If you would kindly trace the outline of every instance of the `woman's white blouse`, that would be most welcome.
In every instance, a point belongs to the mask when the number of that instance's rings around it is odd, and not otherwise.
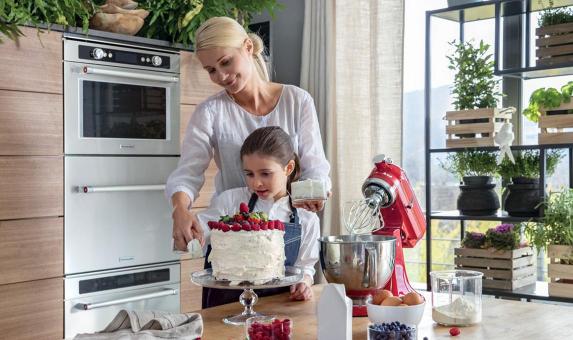
[[[331,184],[329,175],[330,166],[325,157],[313,98],[304,90],[292,85],[283,85],[282,93],[274,110],[264,116],[255,116],[238,105],[224,90],[212,96],[197,106],[191,118],[186,130],[178,166],[168,179],[165,193],[169,199],[176,192],[185,192],[194,202],[205,180],[205,172],[213,156],[219,169],[215,179],[215,195],[229,189],[246,186],[240,159],[240,149],[247,136],[257,128],[269,126],[279,126],[290,135],[295,149],[300,159],[302,174],[302,179],[314,179],[323,180],[327,189],[330,190]]]
[[[312,278],[315,273],[314,267],[319,258],[319,247],[318,240],[320,236],[320,231],[319,219],[317,215],[304,209],[297,209],[298,214],[301,227],[301,243],[297,259],[294,265],[300,268]],[[209,208],[197,214],[197,217],[203,229],[207,245],[210,241],[210,230],[207,225],[207,221],[218,221],[220,216],[229,215],[233,215],[239,211],[240,202],[248,203],[252,194],[247,187],[226,190],[213,199]],[[258,199],[253,211],[261,211],[266,212],[270,220],[280,220],[284,222],[289,222],[291,211],[287,195],[277,201]]]

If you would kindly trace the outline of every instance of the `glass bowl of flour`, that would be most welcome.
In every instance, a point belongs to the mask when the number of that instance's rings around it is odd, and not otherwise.
[[[482,278],[483,274],[481,272],[466,270],[449,270],[447,271],[434,271],[430,273],[431,278],[432,296],[432,319],[439,324],[447,326],[469,326],[481,322],[482,316]]]

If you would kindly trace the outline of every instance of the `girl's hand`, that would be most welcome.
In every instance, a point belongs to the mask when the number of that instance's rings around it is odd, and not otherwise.
[[[293,202],[293,207],[298,208],[302,208],[312,212],[317,212],[321,211],[324,207],[326,200],[303,200],[305,201],[301,201],[294,203]],[[331,192],[329,191],[327,195],[327,199],[331,197]]]
[[[294,285],[290,286],[290,299],[300,301],[306,300],[310,300],[313,296],[313,292],[311,288],[311,282],[310,278],[306,274],[303,281]]]
[[[180,207],[176,207],[174,210],[172,215],[173,219],[173,236],[175,248],[181,251],[187,251],[187,244],[193,239],[198,239],[203,247],[204,243],[203,231],[199,224],[195,215],[187,209]]]

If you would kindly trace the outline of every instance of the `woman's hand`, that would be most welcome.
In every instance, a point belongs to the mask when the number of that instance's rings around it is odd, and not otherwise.
[[[176,206],[172,214],[173,220],[173,236],[175,248],[181,251],[187,251],[187,244],[193,239],[198,239],[203,247],[204,243],[203,231],[195,215],[190,211],[180,206]]]
[[[293,207],[298,208],[302,208],[312,212],[317,212],[321,211],[324,207],[326,200],[305,200],[303,201],[293,202]],[[330,198],[332,193],[329,191],[327,195],[327,199]]]
[[[311,288],[312,280],[309,276],[305,274],[303,281],[294,285],[290,286],[290,299],[300,301],[306,300],[310,300],[313,296],[313,292]]]

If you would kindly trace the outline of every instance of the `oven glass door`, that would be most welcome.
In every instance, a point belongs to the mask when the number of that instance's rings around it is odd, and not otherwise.
[[[65,96],[65,154],[110,154],[121,155],[125,154],[174,155],[179,154],[179,83],[178,75],[169,73],[95,65],[86,65],[67,61],[64,68]]]
[[[82,86],[82,137],[166,140],[167,132],[167,88],[156,86],[146,86],[108,82],[85,80],[81,82]]]

